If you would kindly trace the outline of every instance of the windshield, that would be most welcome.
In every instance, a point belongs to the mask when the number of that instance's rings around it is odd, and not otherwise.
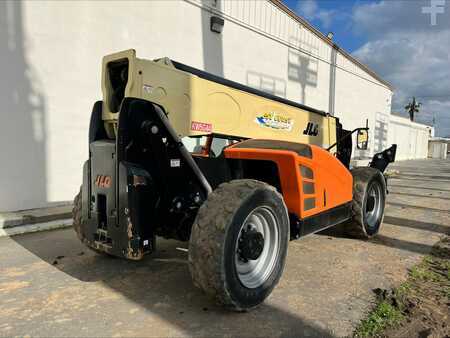
[[[223,137],[219,137],[211,135],[206,136],[198,137],[190,137],[188,136],[183,138],[182,141],[187,150],[194,155],[201,155],[205,156],[216,157],[220,156],[225,148],[237,142],[236,140],[231,140]]]

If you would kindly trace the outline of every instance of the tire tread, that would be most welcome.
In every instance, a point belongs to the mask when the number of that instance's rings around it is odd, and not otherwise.
[[[247,179],[236,180],[221,184],[220,186],[209,195],[207,201],[201,206],[193,226],[189,246],[189,266],[193,282],[198,287],[217,300],[219,304],[228,308],[238,311],[249,310],[243,307],[232,298],[226,287],[225,280],[225,273],[222,269],[223,265],[222,263],[227,226],[233,218],[235,212],[242,202],[250,196],[256,189],[269,189],[279,194],[274,187],[260,181]]]
[[[368,239],[376,235],[369,235],[365,229],[363,215],[363,208],[364,198],[369,182],[376,176],[382,175],[379,170],[369,167],[362,167],[352,169],[353,181],[353,194],[352,211],[353,215],[352,219],[345,224],[344,228],[346,235],[353,238],[364,239]],[[381,221],[382,224],[383,219]]]

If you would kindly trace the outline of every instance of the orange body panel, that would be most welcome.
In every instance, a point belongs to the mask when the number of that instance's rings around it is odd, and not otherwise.
[[[327,151],[317,146],[312,145],[308,145],[312,151],[312,158],[301,156],[294,151],[290,150],[281,150],[246,148],[232,146],[224,149],[225,158],[236,159],[261,160],[272,161],[277,165],[280,178],[281,188],[281,192],[289,212],[294,214],[301,219],[312,216],[346,203],[352,200],[352,191],[353,179],[349,170],[335,157]],[[312,179],[302,176],[301,166],[306,167],[312,171]],[[312,193],[308,193],[306,186],[313,187]]]

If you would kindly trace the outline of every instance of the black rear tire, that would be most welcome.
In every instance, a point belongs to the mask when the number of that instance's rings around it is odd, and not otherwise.
[[[289,220],[287,210],[282,197],[275,188],[263,182],[244,179],[221,184],[217,189],[210,194],[206,202],[201,206],[193,226],[189,246],[189,265],[192,278],[195,285],[214,298],[220,304],[237,311],[244,311],[252,308],[263,302],[269,295],[281,277],[285,262],[289,237]],[[275,232],[264,231],[264,241],[267,251],[261,249],[259,258],[252,257],[247,260],[241,256],[241,237],[243,233],[248,234],[245,229],[249,229],[253,226],[248,221],[257,211],[266,214]],[[267,258],[267,270],[261,269],[261,279],[244,279],[241,264],[259,264],[259,259]],[[270,256],[266,256],[270,248]],[[266,267],[265,263],[261,266]]]
[[[354,238],[368,239],[376,235],[380,230],[383,222],[386,196],[386,182],[382,173],[377,169],[369,167],[360,167],[352,170],[353,180],[353,199],[352,206],[353,216],[351,220],[344,224],[344,230],[347,235]]]
[[[78,237],[82,243],[84,241],[84,237],[81,232],[81,227],[82,207],[82,195],[81,188],[79,192],[76,196],[75,196],[73,204],[72,214],[73,220],[73,227]]]

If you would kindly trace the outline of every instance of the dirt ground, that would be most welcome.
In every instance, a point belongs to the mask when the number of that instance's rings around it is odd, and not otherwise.
[[[362,241],[343,238],[335,233],[317,234],[290,243],[286,268],[280,283],[266,302],[254,311],[242,314],[227,312],[216,306],[191,284],[187,263],[187,253],[176,248],[187,248],[186,244],[174,241],[159,240],[157,253],[137,263],[96,255],[82,246],[71,229],[51,231],[0,239],[0,336],[48,336],[71,337],[113,336],[230,337],[337,337],[350,335],[375,302],[374,288],[391,289],[405,280],[409,268],[418,263],[450,228],[450,161],[423,160],[399,162],[395,167],[400,170],[400,176],[389,180],[390,192],[383,229],[377,239]]]
[[[411,269],[408,280],[401,285],[393,295],[391,299],[386,299],[402,312],[403,319],[396,325],[394,325],[383,332],[383,336],[399,338],[444,337],[450,337],[450,237],[449,235],[432,248],[432,252],[420,263]]]

